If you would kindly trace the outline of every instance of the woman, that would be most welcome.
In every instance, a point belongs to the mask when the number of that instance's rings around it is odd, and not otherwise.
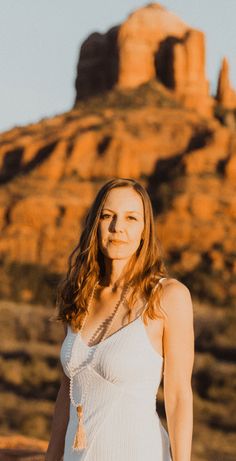
[[[69,269],[58,293],[59,319],[64,322],[66,335],[61,350],[61,360],[63,368],[63,376],[55,407],[51,437],[45,461],[83,461],[190,461],[192,434],[192,398],[191,379],[194,351],[193,312],[190,292],[184,284],[174,278],[167,277],[167,271],[161,257],[159,244],[156,238],[151,202],[146,190],[135,180],[117,178],[109,181],[101,188],[90,209],[78,244],[69,258]],[[156,394],[162,377],[162,373],[168,432],[164,429],[156,412]]]

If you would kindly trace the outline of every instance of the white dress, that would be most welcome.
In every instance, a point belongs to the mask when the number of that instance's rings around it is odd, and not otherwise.
[[[68,378],[73,367],[81,366],[81,371],[73,377],[73,397],[75,402],[79,402],[86,388],[86,398],[84,404],[84,423],[87,439],[87,448],[81,451],[73,451],[72,445],[77,425],[77,415],[75,407],[70,403],[70,414],[65,438],[64,461],[171,461],[169,436],[162,424],[156,411],[156,395],[162,378],[163,358],[152,346],[140,315],[132,321],[94,346],[86,346],[79,333],[74,333],[68,325],[68,333],[61,347],[60,359],[64,370]],[[94,357],[92,367],[90,363],[95,352]]]

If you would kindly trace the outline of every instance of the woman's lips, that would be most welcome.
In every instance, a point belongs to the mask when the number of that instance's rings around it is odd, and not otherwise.
[[[115,240],[110,240],[111,243],[115,245],[125,244],[126,242],[125,241]]]

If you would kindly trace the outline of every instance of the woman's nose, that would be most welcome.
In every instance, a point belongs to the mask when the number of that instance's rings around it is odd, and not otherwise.
[[[120,218],[114,218],[111,223],[111,229],[116,232],[121,231],[124,229],[124,221]]]

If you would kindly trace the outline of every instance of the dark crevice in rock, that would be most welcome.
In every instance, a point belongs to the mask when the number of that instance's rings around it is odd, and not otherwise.
[[[26,165],[22,165],[22,161],[24,149],[22,148],[18,148],[5,154],[2,171],[0,173],[0,184],[4,184],[7,183],[19,175],[24,175],[30,172],[41,164],[50,157],[55,148],[59,141],[53,141],[53,142],[45,146],[39,150],[32,160],[27,163]]]
[[[108,135],[104,137],[101,142],[98,143],[97,150],[98,155],[102,157],[105,153],[111,142],[112,138],[110,135]]]
[[[66,207],[62,205],[61,205],[59,206],[58,207],[58,216],[56,218],[55,223],[56,227],[60,227],[64,216],[66,211]]]
[[[165,211],[171,207],[172,200],[178,193],[184,191],[185,179],[185,166],[182,160],[184,157],[193,151],[204,147],[209,144],[213,134],[211,130],[206,127],[202,127],[201,129],[196,129],[184,150],[171,157],[157,160],[153,173],[149,176],[148,181],[147,189],[151,197],[155,216]]]
[[[158,44],[158,49],[154,56],[154,62],[156,74],[156,78],[168,88],[174,89],[175,85],[173,64],[174,62],[174,46],[178,43],[182,43],[184,39],[180,39],[174,36],[169,36]]]
[[[55,148],[58,143],[58,141],[55,141],[45,146],[39,150],[33,159],[24,166],[21,171],[23,174],[27,174],[28,173],[37,167],[50,157]]]
[[[212,130],[207,127],[203,127],[195,131],[195,132],[191,138],[187,147],[184,153],[186,154],[194,150],[201,149],[208,145],[212,139],[213,134]]]
[[[2,184],[6,183],[15,177],[18,173],[21,167],[21,165],[24,149],[22,148],[17,148],[13,150],[6,153],[4,157],[3,164],[2,168],[0,172],[0,184]]]
[[[225,169],[228,162],[230,158],[230,153],[226,158],[219,160],[216,166],[216,172],[221,176],[225,176]]]

